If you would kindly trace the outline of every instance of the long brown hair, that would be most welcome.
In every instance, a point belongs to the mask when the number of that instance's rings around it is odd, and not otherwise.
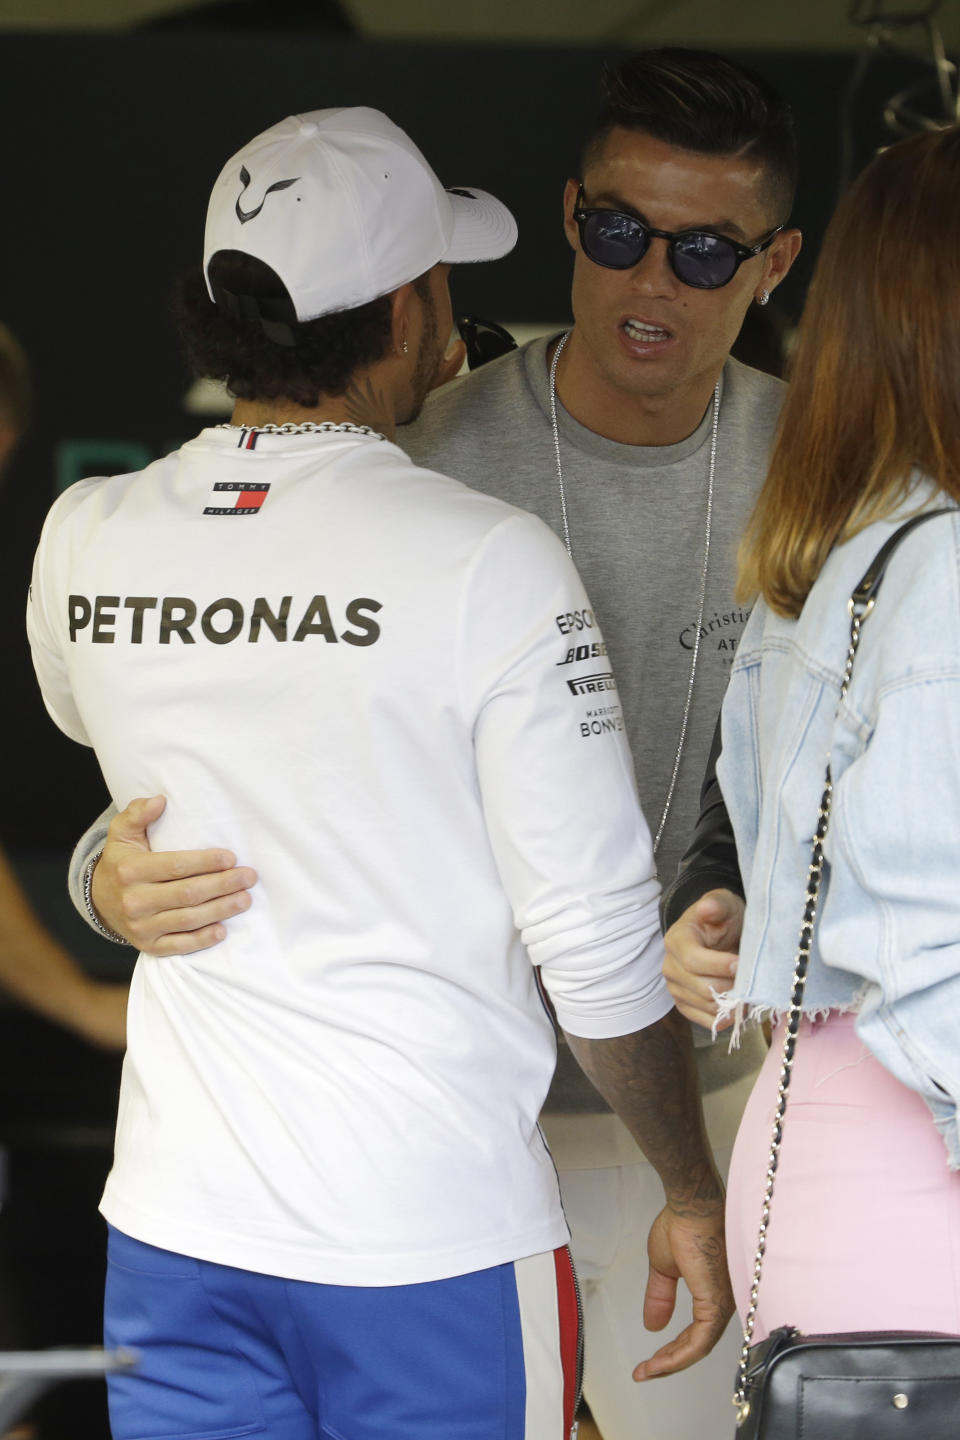
[[[942,489],[960,502],[960,125],[903,140],[875,158],[843,198],[827,231],[802,320],[791,380],[768,473],[741,545],[737,595],[742,602],[759,592],[778,614],[797,616],[832,546],[894,510],[910,493],[914,467],[931,476]]]

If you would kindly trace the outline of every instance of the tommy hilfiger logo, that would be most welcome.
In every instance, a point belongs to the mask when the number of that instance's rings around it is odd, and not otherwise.
[[[213,487],[215,496],[222,496],[221,503],[205,507],[202,514],[219,516],[230,515],[254,515],[258,513],[266,498],[270,487],[268,483],[259,484],[239,482],[216,483]]]
[[[242,166],[240,172],[240,178],[242,182],[241,190],[236,202],[236,215],[242,225],[260,214],[267,198],[271,193],[285,189],[296,183],[300,177],[295,177],[276,182],[267,188],[259,205],[253,209],[246,212],[241,206],[240,201],[246,189],[251,183],[251,177],[246,167]]]

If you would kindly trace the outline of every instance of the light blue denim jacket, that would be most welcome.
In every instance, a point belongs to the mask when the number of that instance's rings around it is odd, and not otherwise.
[[[723,747],[717,772],[734,828],[748,903],[735,986],[722,999],[722,1011],[743,1018],[788,1009],[813,836],[829,753],[834,786],[819,912],[804,1000],[805,1013],[856,1010],[858,1036],[886,1068],[926,1100],[947,1148],[950,1168],[960,1168],[957,1104],[960,1097],[960,513],[931,519],[905,538],[891,559],[873,611],[864,623],[849,693],[837,711],[850,630],[847,600],[881,545],[910,513],[953,503],[920,478],[909,505],[889,521],[877,522],[831,553],[797,620],[783,619],[759,602],[741,640],[722,714]]]

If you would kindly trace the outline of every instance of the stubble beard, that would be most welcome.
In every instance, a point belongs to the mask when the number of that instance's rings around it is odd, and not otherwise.
[[[437,320],[436,307],[428,290],[421,295],[424,311],[424,325],[411,379],[411,399],[409,409],[397,418],[398,425],[409,425],[419,417],[426,399],[433,388],[443,361],[444,351],[440,343]]]

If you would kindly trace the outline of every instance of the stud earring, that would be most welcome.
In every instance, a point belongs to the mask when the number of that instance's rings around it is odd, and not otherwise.
[[[760,295],[756,297],[756,303],[761,306],[765,306],[769,302],[770,296],[770,292],[765,289],[761,291]]]
[[[405,338],[402,342],[402,350],[403,354],[408,354],[408,343]]]

